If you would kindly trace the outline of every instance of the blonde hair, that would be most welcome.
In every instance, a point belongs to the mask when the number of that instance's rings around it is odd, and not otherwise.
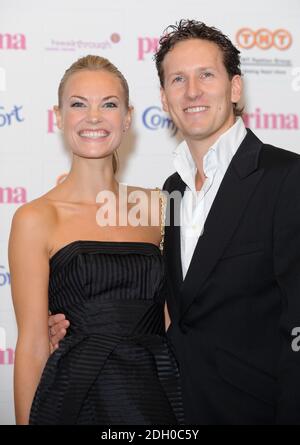
[[[125,99],[125,103],[127,110],[129,107],[129,89],[127,81],[123,75],[114,64],[113,64],[106,58],[95,55],[87,55],[87,56],[80,58],[71,65],[65,72],[60,82],[58,90],[58,105],[60,109],[62,105],[62,98],[65,86],[66,83],[70,76],[77,72],[85,70],[94,71],[102,70],[110,73],[115,75],[119,79],[124,92]],[[113,168],[114,174],[117,170],[118,166],[118,160],[116,151],[113,155]]]

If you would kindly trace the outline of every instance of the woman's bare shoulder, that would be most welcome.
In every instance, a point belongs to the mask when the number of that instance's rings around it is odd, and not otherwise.
[[[45,195],[44,195],[19,207],[14,214],[12,223],[13,227],[21,228],[26,231],[26,230],[30,230],[47,231],[49,227],[52,227],[55,221],[56,217],[56,211],[55,207],[52,202],[45,198]]]

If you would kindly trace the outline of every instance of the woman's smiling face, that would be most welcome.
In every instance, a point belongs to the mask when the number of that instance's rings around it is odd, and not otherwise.
[[[114,74],[104,70],[82,70],[72,74],[67,80],[62,93],[61,108],[55,107],[58,127],[63,131],[65,141],[67,145],[75,155],[86,158],[104,158],[111,155],[120,146],[125,131],[129,128],[131,117],[131,111],[126,104],[125,93],[118,77]]]

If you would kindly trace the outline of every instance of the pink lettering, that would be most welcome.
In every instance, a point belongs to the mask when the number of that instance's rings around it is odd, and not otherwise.
[[[279,114],[271,113],[262,113],[260,108],[256,108],[254,113],[244,113],[243,118],[246,127],[256,129],[287,130],[299,130],[299,117],[295,114],[289,114],[277,113]]]
[[[12,348],[8,348],[5,350],[0,349],[0,365],[13,365],[14,363],[14,357],[15,353],[13,349]]]
[[[146,54],[151,54],[155,53],[158,47],[158,38],[152,38],[146,37],[144,38],[138,38],[138,60],[144,60],[145,53]]]
[[[12,187],[6,187],[4,188],[0,187],[0,204],[22,204],[27,202],[26,189],[22,187],[10,188]]]
[[[26,48],[26,38],[24,34],[10,34],[6,33],[4,34],[0,34],[0,49],[17,50],[25,50]]]
[[[56,123],[54,117],[54,112],[53,110],[49,110],[47,111],[48,115],[48,133],[55,133]]]

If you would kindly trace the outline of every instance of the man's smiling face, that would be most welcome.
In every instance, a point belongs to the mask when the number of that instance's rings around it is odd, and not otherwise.
[[[233,104],[238,102],[241,96],[241,77],[237,74],[230,80],[224,64],[222,52],[215,43],[205,40],[195,38],[178,42],[166,55],[163,61],[164,86],[161,90],[161,97],[164,110],[167,111],[189,145],[197,141],[201,141],[211,145],[229,128],[235,123]]]

